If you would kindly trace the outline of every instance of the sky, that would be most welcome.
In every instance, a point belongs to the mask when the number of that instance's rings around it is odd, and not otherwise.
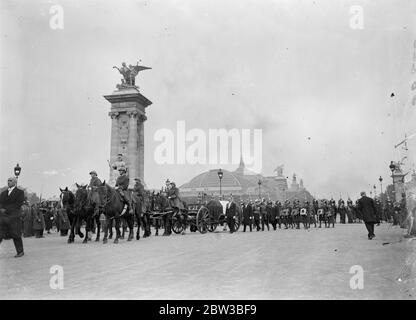
[[[137,63],[153,68],[139,74],[136,80],[142,94],[153,102],[146,110],[148,119],[145,123],[145,183],[150,188],[160,188],[167,178],[181,185],[203,171],[216,168],[235,170],[236,164],[157,164],[154,153],[160,143],[154,134],[162,129],[176,130],[178,121],[185,121],[186,130],[199,129],[207,133],[211,129],[262,129],[262,175],[271,176],[277,165],[284,164],[284,174],[290,177],[296,172],[311,193],[319,197],[342,194],[357,197],[361,190],[369,191],[382,175],[385,184],[391,180],[388,166],[391,160],[400,160],[401,154],[394,146],[407,134],[416,133],[415,108],[410,105],[412,73],[413,43],[416,38],[416,4],[410,0],[344,1],[269,1],[239,0],[181,1],[177,0],[139,1],[41,1],[5,0],[0,2],[0,109],[0,185],[5,184],[17,162],[22,168],[19,184],[47,198],[59,193],[59,188],[89,181],[89,172],[94,169],[102,179],[108,179],[111,121],[108,115],[110,104],[102,96],[112,93],[122,77],[112,66]],[[54,14],[49,8],[58,4],[63,10],[63,29],[51,29],[50,21]],[[362,29],[353,23],[356,12],[352,5],[362,8]],[[409,160],[413,159],[416,148],[416,138],[409,141]]]

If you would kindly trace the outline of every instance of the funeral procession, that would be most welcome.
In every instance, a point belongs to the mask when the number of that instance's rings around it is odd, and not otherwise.
[[[291,2],[287,1],[159,1],[62,1],[58,2],[7,0],[1,3],[1,57],[0,238],[0,300],[64,299],[227,300],[251,300],[242,305],[233,305],[235,314],[255,314],[255,300],[309,299],[332,300],[413,300],[416,296],[416,177],[416,43],[415,4],[404,0],[370,4],[348,0]],[[182,309],[161,308],[158,315],[203,312],[194,308]]]

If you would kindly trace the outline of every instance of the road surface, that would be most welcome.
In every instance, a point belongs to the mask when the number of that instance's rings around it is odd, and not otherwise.
[[[162,236],[130,241],[121,240],[119,244],[83,243],[77,236],[75,244],[67,244],[66,239],[55,234],[47,235],[44,239],[24,238],[25,257],[15,259],[13,241],[4,241],[0,246],[0,296],[4,299],[412,299],[416,298],[415,283],[415,252],[416,240],[402,238],[406,230],[384,224],[376,228],[376,239],[368,241],[364,224],[343,225],[336,224],[334,229],[286,230],[259,232],[230,234],[219,230],[214,233],[203,234],[189,232],[185,235]],[[351,266],[363,269],[363,288],[351,289],[350,279],[358,274],[350,274]],[[62,267],[63,277],[51,272],[53,266]],[[63,289],[55,287],[63,283]]]

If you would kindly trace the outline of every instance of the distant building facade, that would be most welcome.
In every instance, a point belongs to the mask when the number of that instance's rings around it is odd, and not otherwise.
[[[313,196],[305,189],[302,178],[298,184],[296,174],[293,174],[292,181],[290,187],[288,186],[287,179],[283,174],[283,167],[278,167],[276,176],[264,176],[250,171],[246,169],[244,162],[241,159],[239,166],[235,171],[230,171],[222,169],[223,175],[221,182],[221,193],[224,198],[231,194],[238,199],[245,200],[263,198],[274,201],[278,200],[281,201],[297,199],[301,201],[307,200],[312,202]],[[220,181],[218,175],[218,169],[214,169],[202,173],[196,176],[186,183],[180,186],[181,197],[188,201],[193,202],[203,197],[214,198],[219,198],[220,194]]]

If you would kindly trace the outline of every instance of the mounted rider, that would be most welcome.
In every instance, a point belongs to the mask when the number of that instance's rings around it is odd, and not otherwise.
[[[119,216],[123,216],[127,211],[129,208],[129,212],[132,213],[132,207],[130,203],[130,196],[127,190],[128,190],[129,182],[129,178],[126,173],[126,168],[124,167],[120,167],[119,170],[119,177],[117,178],[115,187],[116,189],[119,193],[121,197],[121,198],[125,205],[122,212]]]
[[[89,173],[91,177],[88,187],[89,190],[88,195],[89,200],[90,200],[91,194],[91,190],[102,185],[102,183],[98,176],[97,172],[94,170],[93,170]],[[99,210],[98,206],[94,206],[94,216],[99,214]]]
[[[167,191],[167,193],[169,201],[170,206],[174,209],[178,211],[180,210],[184,210],[185,209],[181,200],[179,196],[179,190],[176,186],[175,182],[171,182],[170,184],[170,188]]]

